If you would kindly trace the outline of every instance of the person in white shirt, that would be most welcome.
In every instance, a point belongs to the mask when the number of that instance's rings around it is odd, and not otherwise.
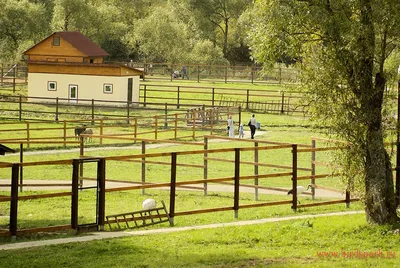
[[[230,115],[228,120],[227,122],[227,126],[229,137],[232,137],[233,139],[234,135],[234,122],[231,115]]]
[[[249,121],[249,124],[248,124],[250,128],[251,132],[251,139],[254,139],[254,136],[256,131],[257,123],[255,117],[255,116],[253,113],[252,116]]]

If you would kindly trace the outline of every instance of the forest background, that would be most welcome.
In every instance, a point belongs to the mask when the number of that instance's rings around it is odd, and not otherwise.
[[[183,63],[192,64],[253,64],[248,43],[246,36],[250,29],[246,28],[246,20],[243,15],[253,4],[253,0],[189,0],[185,1],[171,0],[112,0],[108,1],[94,0],[0,0],[0,63],[9,63],[19,61],[23,52],[49,35],[57,31],[73,31],[78,30],[106,50],[110,55],[108,61],[125,61]]]

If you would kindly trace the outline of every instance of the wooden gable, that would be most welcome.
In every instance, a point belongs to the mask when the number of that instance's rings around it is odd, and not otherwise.
[[[27,55],[29,61],[63,62],[79,62],[102,63],[104,56],[108,56],[109,54],[86,37],[79,32],[55,32],[31,48],[24,52],[24,55]]]

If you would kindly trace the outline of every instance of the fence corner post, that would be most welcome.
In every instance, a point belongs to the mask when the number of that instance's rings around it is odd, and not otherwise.
[[[175,207],[176,187],[176,170],[177,158],[177,154],[176,152],[172,152],[171,155],[171,173],[170,192],[170,206],[169,213],[171,221],[170,221],[172,226],[174,225]]]
[[[12,166],[11,183],[11,192],[10,213],[9,230],[10,232],[13,240],[17,239],[16,238],[17,232],[18,210],[18,184],[20,164],[15,162]]]
[[[234,188],[234,207],[233,205],[234,212],[234,216],[236,220],[238,218],[239,202],[239,198],[240,174],[240,148],[235,148],[235,161]]]
[[[293,211],[296,211],[297,209],[297,144],[292,144],[292,207]]]

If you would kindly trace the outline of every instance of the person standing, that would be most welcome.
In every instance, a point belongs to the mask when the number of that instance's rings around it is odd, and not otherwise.
[[[250,119],[248,124],[250,128],[251,134],[251,139],[254,139],[254,137],[256,130],[257,124],[256,119],[254,114],[252,114],[252,117]]]
[[[240,124],[239,129],[239,138],[244,138],[244,128],[243,124]]]
[[[235,138],[234,137],[234,122],[231,115],[230,115],[227,122],[227,126],[229,137]]]

